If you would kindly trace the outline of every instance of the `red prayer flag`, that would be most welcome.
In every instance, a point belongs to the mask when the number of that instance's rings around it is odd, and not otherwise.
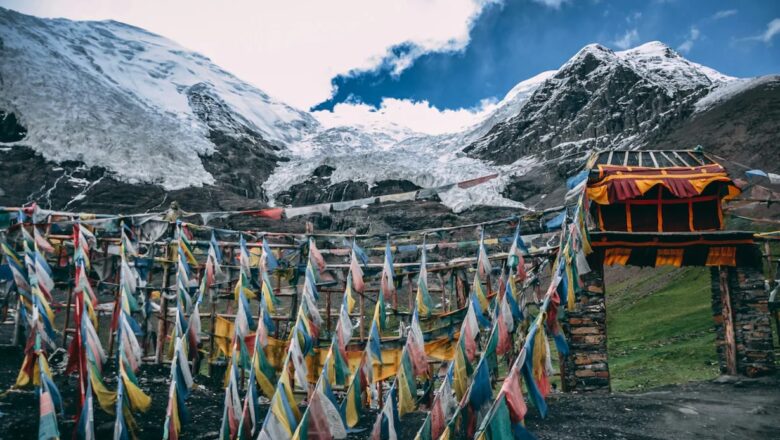
[[[407,347],[412,362],[414,373],[417,376],[427,375],[428,371],[428,367],[427,356],[424,350],[424,346],[418,345],[415,337],[411,335],[407,340]]]
[[[465,181],[460,182],[457,184],[459,188],[467,189],[481,184],[491,180],[499,176],[497,173]]]
[[[266,218],[274,220],[282,220],[283,208],[267,208],[263,209],[254,211],[249,211],[248,213],[253,216],[257,217]]]
[[[518,423],[522,422],[527,412],[527,407],[522,394],[522,390],[520,380],[520,371],[517,365],[511,369],[509,374],[505,379],[499,393],[499,398],[502,393],[505,397],[509,410],[512,423]]]
[[[431,410],[431,439],[438,439],[441,435],[442,431],[443,432],[448,421],[445,418],[442,406],[441,401],[438,397],[434,402],[433,406]]]

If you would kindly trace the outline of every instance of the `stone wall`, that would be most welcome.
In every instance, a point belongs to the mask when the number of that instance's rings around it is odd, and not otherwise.
[[[606,305],[604,292],[603,271],[603,255],[599,250],[587,257],[592,271],[581,278],[585,285],[585,292],[578,295],[575,310],[566,312],[567,316],[563,323],[563,327],[569,343],[570,355],[563,359],[562,378],[564,392],[610,392],[610,386],[607,349]]]
[[[730,298],[734,332],[736,373],[752,377],[770,373],[775,371],[771,324],[768,306],[768,294],[764,287],[764,277],[760,270],[752,268],[724,268],[712,267],[711,272],[712,306],[716,329],[716,340],[720,371],[725,374],[729,373],[727,359],[728,341],[723,310],[720,271],[724,270],[728,284],[728,294]]]

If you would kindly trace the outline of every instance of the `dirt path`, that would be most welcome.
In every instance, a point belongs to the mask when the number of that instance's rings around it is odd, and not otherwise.
[[[619,393],[598,396],[562,395],[550,399],[548,417],[541,421],[531,408],[527,424],[529,428],[540,439],[687,439],[780,439],[780,376],[759,379],[747,379],[723,377],[712,381],[660,387],[644,393]]]

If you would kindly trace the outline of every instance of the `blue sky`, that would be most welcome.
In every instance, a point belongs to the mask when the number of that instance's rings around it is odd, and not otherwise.
[[[486,98],[500,98],[519,81],[543,71],[557,68],[586,44],[595,42],[617,50],[654,40],[659,40],[676,49],[686,57],[732,76],[754,76],[780,72],[780,33],[774,34],[767,28],[771,20],[780,17],[780,1],[715,1],[707,0],[685,1],[569,1],[556,6],[528,0],[517,0],[488,6],[473,24],[470,42],[463,51],[427,53],[417,58],[412,66],[399,73],[393,72],[393,62],[386,62],[377,69],[337,76],[332,82],[336,89],[334,97],[315,106],[319,110],[330,110],[339,102],[360,102],[379,107],[384,97],[424,101],[440,109],[473,108]],[[394,48],[395,54],[409,51],[409,45],[401,45]]]
[[[780,72],[780,0],[733,1],[721,0],[651,0],[643,1],[585,0],[234,0],[223,2],[209,0],[0,0],[0,5],[36,16],[89,20],[113,19],[134,25],[169,38],[212,59],[217,64],[282,101],[302,109],[311,109],[324,125],[355,124],[372,125],[389,123],[432,134],[457,131],[480,120],[516,83],[546,70],[556,69],[588,43],[599,43],[618,50],[658,39],[690,59],[732,76],[746,77]]]

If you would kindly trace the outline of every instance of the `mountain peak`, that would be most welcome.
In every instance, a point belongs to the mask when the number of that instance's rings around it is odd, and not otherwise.
[[[723,74],[713,69],[688,60],[663,42],[657,41],[651,41],[624,51],[616,52],[617,57],[629,63],[636,69],[644,71],[649,79],[664,83],[673,84],[676,88],[687,89],[696,88],[703,84],[708,86],[727,82],[736,79]]]
[[[586,58],[592,56],[598,59],[605,59],[609,58],[614,57],[615,53],[610,49],[600,44],[596,43],[592,43],[585,46],[581,49],[571,58],[569,62]]]
[[[662,56],[670,58],[675,57],[680,57],[678,53],[676,52],[663,42],[655,40],[656,41],[650,41],[635,47],[623,51],[617,52],[617,56],[624,56],[633,54],[637,54],[655,56]]]

